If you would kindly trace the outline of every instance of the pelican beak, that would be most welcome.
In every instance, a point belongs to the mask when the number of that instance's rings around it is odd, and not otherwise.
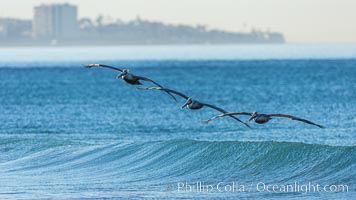
[[[122,78],[123,74],[122,72],[121,74],[117,75],[116,78],[117,79]]]
[[[181,109],[184,109],[188,104],[186,102],[185,104],[181,106]]]
[[[181,109],[185,108],[186,106],[190,104],[190,101],[188,101],[183,105],[182,104]]]
[[[257,116],[253,115],[247,120],[250,121],[252,120]]]

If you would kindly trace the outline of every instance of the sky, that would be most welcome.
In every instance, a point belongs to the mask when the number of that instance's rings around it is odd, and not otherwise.
[[[143,19],[166,22],[164,23],[195,25],[205,25],[209,28],[219,29],[231,31],[247,31],[253,28],[264,30],[269,30],[283,33],[289,43],[356,43],[356,0],[66,0],[0,0],[0,17],[14,17],[26,19],[31,19],[33,15],[33,7],[45,3],[61,3],[68,2],[78,6],[79,18],[88,17],[94,19],[100,14],[107,17],[118,18],[124,21],[135,19],[138,15]]]

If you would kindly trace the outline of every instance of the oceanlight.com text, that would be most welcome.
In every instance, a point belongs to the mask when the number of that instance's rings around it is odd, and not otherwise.
[[[178,182],[176,186],[170,189],[176,188],[175,190],[179,192],[205,193],[216,192],[224,193],[225,192],[247,192],[270,193],[325,193],[348,192],[350,187],[346,184],[322,184],[314,183],[310,182],[304,183],[295,182],[290,184],[277,184],[261,182],[245,184],[243,183],[233,181],[231,182],[225,182],[209,183],[201,181],[195,182]]]

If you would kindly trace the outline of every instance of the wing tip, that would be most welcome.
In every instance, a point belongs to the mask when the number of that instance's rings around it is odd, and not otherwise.
[[[101,65],[99,64],[87,64],[83,66],[86,68],[98,67]]]
[[[204,120],[202,121],[201,122],[201,123],[206,124],[207,124],[211,121],[209,120]]]
[[[246,123],[244,124],[250,129],[252,129],[252,127]]]

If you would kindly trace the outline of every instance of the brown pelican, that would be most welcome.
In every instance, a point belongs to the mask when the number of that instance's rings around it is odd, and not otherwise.
[[[233,112],[229,113],[224,113],[213,117],[205,121],[202,122],[207,123],[218,118],[227,116],[242,115],[246,115],[250,116],[249,121],[253,120],[255,123],[262,124],[266,123],[274,117],[281,117],[288,118],[292,120],[295,120],[303,122],[309,124],[317,126],[320,128],[325,128],[324,126],[320,125],[317,124],[308,120],[303,119],[295,117],[290,115],[280,114],[261,114],[257,112],[250,113],[246,112]]]
[[[154,81],[148,78],[134,75],[134,74],[129,73],[129,70],[127,69],[121,69],[116,67],[100,64],[89,64],[84,66],[87,68],[98,67],[99,67],[112,69],[117,71],[122,72],[116,76],[117,79],[120,78],[126,82],[127,83],[133,85],[144,85],[139,80],[151,82],[152,83],[159,87],[163,87],[161,85]],[[169,95],[176,101],[177,101],[174,95],[171,94],[167,91],[163,91],[165,92]]]
[[[181,93],[170,89],[159,87],[152,87],[148,88],[138,88],[136,89],[143,90],[161,90],[166,91],[166,92],[175,94],[184,98],[185,100],[186,98],[186,103],[180,107],[183,109],[185,107],[189,108],[187,109],[197,110],[203,108],[204,106],[209,107],[223,113],[227,113],[227,111],[213,105],[200,102],[189,97],[184,94]],[[238,118],[232,115],[228,116],[236,120],[250,128],[251,128],[248,124],[242,121]]]

